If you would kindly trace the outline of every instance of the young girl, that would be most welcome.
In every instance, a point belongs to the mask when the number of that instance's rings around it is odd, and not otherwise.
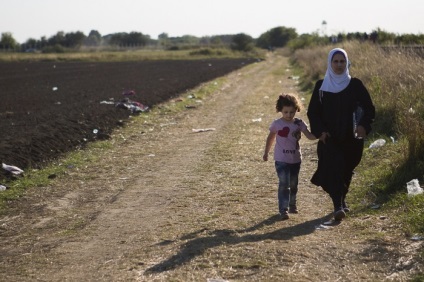
[[[290,218],[288,213],[298,213],[296,202],[296,197],[298,189],[298,177],[300,169],[301,159],[301,152],[299,142],[302,131],[309,140],[315,140],[316,138],[308,129],[307,125],[300,119],[295,117],[296,112],[300,111],[300,104],[296,97],[290,94],[281,94],[276,103],[276,108],[277,112],[281,112],[282,117],[273,121],[269,128],[270,131],[266,141],[265,151],[263,157],[263,161],[268,161],[268,155],[275,139],[277,141],[274,150],[275,167],[279,179],[278,194],[278,204],[279,212],[283,220]]]

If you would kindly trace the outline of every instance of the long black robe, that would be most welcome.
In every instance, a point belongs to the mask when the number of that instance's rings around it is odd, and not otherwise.
[[[354,138],[353,121],[353,114],[359,105],[362,109],[363,115],[359,122],[365,129],[368,134],[371,130],[371,125],[375,116],[375,108],[373,104],[369,93],[361,81],[356,78],[352,78],[348,86],[340,92],[336,93],[327,92],[318,90],[322,84],[323,80],[317,81],[309,104],[307,115],[310,123],[311,131],[318,139],[323,132],[328,132],[330,135],[325,144],[320,140],[317,145],[318,163],[318,167],[311,180],[312,183],[323,188],[333,198],[345,197],[348,191],[354,170],[361,160],[363,150],[364,140]]]

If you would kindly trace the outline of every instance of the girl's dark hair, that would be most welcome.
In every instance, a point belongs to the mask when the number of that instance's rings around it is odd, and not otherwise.
[[[289,94],[284,94],[284,93],[280,95],[276,103],[276,108],[277,112],[281,112],[284,106],[293,107],[295,108],[297,112],[300,112],[301,106],[298,100],[295,95]]]

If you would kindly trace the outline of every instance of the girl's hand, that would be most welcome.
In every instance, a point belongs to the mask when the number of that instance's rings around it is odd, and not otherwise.
[[[265,153],[263,156],[263,160],[266,161],[268,161],[268,153]]]

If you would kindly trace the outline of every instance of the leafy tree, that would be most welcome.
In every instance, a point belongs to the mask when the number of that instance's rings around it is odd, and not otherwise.
[[[24,44],[27,48],[34,48],[38,45],[38,41],[37,40],[33,38],[29,38]]]
[[[0,48],[3,49],[16,49],[18,46],[19,45],[15,39],[13,38],[12,33],[7,32],[3,32],[5,33],[2,33],[0,41]]]
[[[158,35],[158,39],[163,40],[167,40],[169,37],[168,33],[162,33]]]
[[[62,31],[60,31],[56,33],[56,35],[51,36],[48,40],[48,45],[51,46],[58,45],[65,46],[65,33]]]
[[[150,36],[146,35],[141,34],[143,33],[137,32],[132,32],[130,33],[117,33],[113,34],[110,38],[110,44],[114,45],[133,46],[144,46],[148,44],[150,40]]]
[[[200,40],[199,38],[194,36],[188,35],[184,35],[180,37],[173,37],[169,38],[171,44],[176,45],[194,45],[199,44]]]
[[[422,34],[418,35],[412,34],[402,34],[404,35],[397,36],[395,40],[395,43],[398,45],[423,45],[424,43],[424,35]]]
[[[109,43],[112,45],[122,45],[123,43],[123,39],[126,33],[115,33],[111,35],[110,34]]]
[[[47,42],[49,46],[54,46],[59,45],[63,47],[73,48],[78,47],[80,47],[83,43],[86,36],[80,31],[68,33],[64,33],[63,31],[59,31],[53,36],[48,39]]]
[[[373,31],[371,34],[371,39],[374,43],[385,44],[392,44],[395,42],[396,36],[394,33],[389,33],[384,31],[379,28],[378,29]]]
[[[317,33],[313,33],[311,34],[303,34],[294,39],[290,40],[287,44],[286,46],[290,48],[293,51],[304,48],[309,47],[320,45],[324,45],[328,44],[330,40],[329,37],[322,37]]]
[[[222,38],[217,36],[214,36],[210,38],[210,43],[214,45],[219,46],[223,44]]]
[[[76,31],[78,32],[73,32],[65,34],[65,44],[64,46],[72,48],[80,47],[83,43],[86,37],[81,31]]]
[[[243,33],[239,33],[239,34],[234,35],[232,39],[231,49],[239,51],[250,51],[252,50],[254,46],[253,43],[254,41],[252,37],[248,35]]]
[[[293,28],[288,28],[284,27],[280,26],[282,27],[276,27],[268,31],[261,35],[260,36],[257,41],[257,46],[265,49],[277,47],[285,47],[290,40],[295,39],[298,35],[295,29]]]
[[[168,33],[162,32],[164,33],[159,34],[158,37],[159,44],[162,46],[166,46],[165,47],[169,45],[169,38]]]
[[[101,43],[102,38],[100,33],[96,30],[91,30],[88,36],[88,37],[85,38],[84,43],[85,45],[90,46],[99,46]]]

